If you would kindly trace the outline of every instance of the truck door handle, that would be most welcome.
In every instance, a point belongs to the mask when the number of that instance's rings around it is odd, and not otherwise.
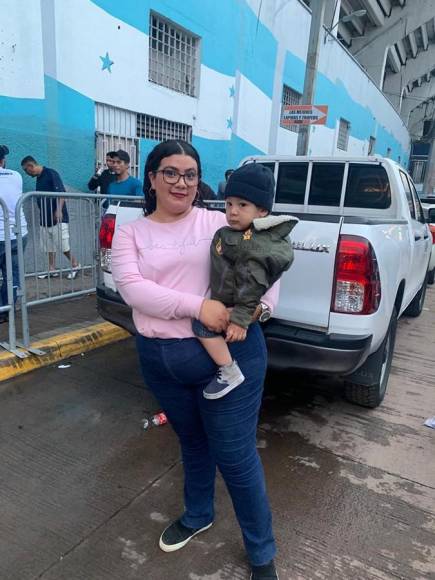
[[[417,234],[415,234],[414,237],[415,241],[417,241],[421,240],[421,235]]]
[[[429,235],[425,234],[427,235],[424,235],[424,238],[425,240],[429,238]]]

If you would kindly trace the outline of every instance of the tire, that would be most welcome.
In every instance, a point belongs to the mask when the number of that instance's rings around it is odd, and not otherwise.
[[[428,273],[428,284],[433,285],[435,281],[435,268]]]
[[[404,315],[411,317],[418,317],[421,313],[423,309],[427,287],[428,281],[428,276],[427,274],[420,289],[415,296],[404,312]]]
[[[386,335],[382,343],[377,351],[371,355],[362,368],[367,367],[375,378],[373,384],[358,384],[357,382],[345,381],[345,396],[348,401],[357,405],[370,408],[375,408],[379,406],[383,400],[385,396],[393,358],[397,326],[397,311],[394,307]]]

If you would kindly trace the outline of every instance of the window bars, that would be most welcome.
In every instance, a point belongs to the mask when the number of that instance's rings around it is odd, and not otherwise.
[[[302,96],[300,93],[292,89],[286,85],[283,85],[282,100],[282,106],[289,105],[297,105],[301,104]],[[299,125],[295,124],[296,125],[284,125],[281,123],[281,127],[296,133],[300,132],[299,131]]]
[[[191,96],[197,96],[199,81],[199,38],[168,20],[155,13],[151,13],[150,18],[149,51],[149,80],[157,84]]]
[[[339,122],[339,127],[337,143],[337,148],[344,151],[347,151],[348,147],[349,136],[350,130],[350,123],[344,119],[341,118]]]
[[[136,117],[136,136],[139,138],[143,138],[161,141],[168,139],[179,139],[190,142],[192,138],[192,127],[189,125],[145,114],[138,113]]]

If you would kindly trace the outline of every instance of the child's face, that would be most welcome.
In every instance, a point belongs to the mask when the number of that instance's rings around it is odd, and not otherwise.
[[[230,196],[226,198],[226,216],[228,224],[232,229],[242,231],[248,229],[251,225],[254,219],[266,216],[268,213],[266,209],[260,208],[248,201],[242,198]]]

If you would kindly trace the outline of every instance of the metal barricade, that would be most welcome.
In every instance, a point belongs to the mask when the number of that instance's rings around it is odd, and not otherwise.
[[[2,298],[0,305],[0,315],[7,315],[8,321],[8,342],[4,341],[0,342],[1,347],[13,353],[20,358],[27,356],[27,353],[17,348],[16,337],[14,294],[12,255],[11,228],[8,206],[2,198],[0,198],[0,206],[2,214],[4,238],[4,240],[0,240],[0,246],[3,245],[2,251],[0,256],[1,262],[2,284],[1,292]],[[5,297],[5,290],[6,288],[7,303],[3,304]]]
[[[109,203],[142,201],[138,196],[105,196],[94,194],[62,192],[29,192],[22,196],[16,206],[16,225],[19,277],[20,283],[18,293],[21,299],[22,345],[32,352],[36,351],[30,348],[30,337],[28,309],[33,306],[92,293],[96,291],[97,275],[97,266],[99,255],[98,236],[101,219]],[[27,241],[23,235],[21,222],[18,218],[23,207],[28,227]],[[62,202],[67,207],[68,219],[64,211],[57,213]]]

